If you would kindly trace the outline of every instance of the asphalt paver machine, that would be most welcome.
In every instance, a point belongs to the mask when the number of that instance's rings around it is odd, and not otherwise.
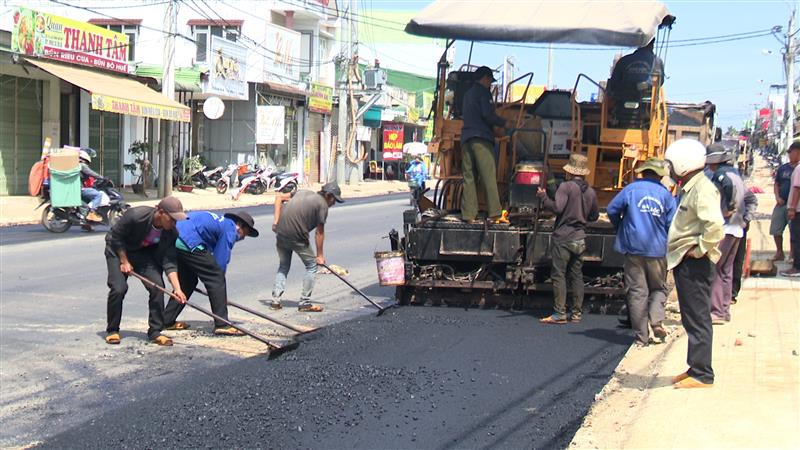
[[[405,280],[396,290],[399,302],[445,302],[466,305],[524,306],[535,291],[550,291],[550,239],[555,218],[541,209],[536,193],[540,185],[554,191],[556,182],[564,176],[562,168],[573,151],[587,155],[592,173],[586,179],[597,191],[601,209],[626,184],[634,179],[634,168],[649,157],[663,155],[667,133],[667,107],[658,72],[636,100],[615,103],[605,92],[604,85],[580,73],[572,90],[546,90],[533,102],[527,102],[534,74],[528,73],[508,83],[522,85],[521,89],[506,88],[506,95],[495,94],[497,113],[515,124],[495,141],[497,180],[502,204],[509,213],[510,224],[468,224],[459,219],[463,180],[461,172],[461,102],[476,67],[467,65],[452,71],[445,53],[438,64],[437,89],[434,106],[434,136],[429,146],[439,172],[431,197],[420,200],[418,208],[404,212],[402,237],[398,233],[391,246],[404,258]],[[448,49],[456,40],[501,42],[505,41],[588,44],[634,48],[646,45],[675,20],[660,2],[582,2],[520,1],[466,2],[455,0],[436,0],[405,26],[408,33],[447,39]],[[584,268],[587,295],[609,297],[622,295],[622,256],[613,250],[615,231],[604,215],[588,229]],[[578,99],[578,87],[584,83],[592,84],[598,95],[586,102]],[[513,98],[509,93],[522,90],[522,95]],[[484,199],[479,195],[479,203],[484,211]]]

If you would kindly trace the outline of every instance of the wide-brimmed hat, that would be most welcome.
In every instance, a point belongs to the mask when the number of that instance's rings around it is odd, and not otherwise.
[[[668,170],[664,161],[654,157],[650,157],[645,162],[635,169],[635,173],[641,173],[647,170],[649,170],[662,177],[669,175],[669,170]]]
[[[341,190],[337,182],[333,181],[335,182],[330,182],[322,186],[321,191],[322,193],[331,194],[335,199],[339,203],[343,203],[344,201],[341,196]]]
[[[718,164],[727,162],[733,160],[733,153],[731,149],[728,149],[723,145],[719,143],[715,143],[707,146],[706,157],[706,164]]]
[[[259,232],[254,226],[254,220],[250,214],[245,211],[235,211],[224,214],[224,217],[229,218],[233,220],[242,224],[246,225],[249,230],[247,235],[254,238],[259,236]]]
[[[162,210],[175,220],[179,221],[187,219],[187,216],[184,211],[182,204],[179,199],[173,196],[167,196],[160,201],[156,206],[157,208]]]
[[[585,155],[577,153],[573,153],[570,155],[569,162],[563,168],[564,171],[573,175],[580,176],[584,176],[589,174],[590,170],[588,167],[588,159]]]

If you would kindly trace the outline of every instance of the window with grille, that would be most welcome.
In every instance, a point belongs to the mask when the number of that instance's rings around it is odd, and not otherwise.
[[[233,42],[237,42],[240,32],[240,27],[236,26],[220,26],[196,25],[192,27],[193,33],[193,37],[196,43],[196,62],[207,62],[211,40],[211,36],[223,37],[228,40]]]
[[[120,33],[126,34],[129,40],[128,49],[127,56],[128,54],[128,61],[135,61],[135,48],[139,30],[139,25],[117,24],[119,25],[105,25],[104,27],[112,31]]]

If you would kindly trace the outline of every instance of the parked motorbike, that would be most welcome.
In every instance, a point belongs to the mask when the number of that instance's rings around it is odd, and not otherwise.
[[[223,194],[227,191],[229,187],[238,187],[239,183],[239,164],[229,164],[225,170],[221,173],[220,177],[215,184],[217,193]]]
[[[272,172],[271,177],[272,181],[271,185],[275,191],[285,193],[294,193],[298,188],[298,184],[299,174],[295,172]]]
[[[249,193],[257,195],[263,194],[266,190],[271,189],[278,192],[291,193],[297,190],[298,186],[298,178],[299,174],[292,172],[276,172],[273,167],[257,169],[255,174],[243,179],[241,188],[236,193],[232,193],[232,197],[237,200],[242,193]]]
[[[110,199],[110,204],[97,209],[97,213],[103,218],[101,222],[90,221],[85,218],[89,212],[89,207],[85,204],[78,207],[53,207],[50,202],[49,184],[42,187],[41,202],[36,209],[43,207],[41,222],[44,228],[53,233],[64,233],[72,226],[101,225],[112,226],[131,205],[125,203],[122,195],[114,186],[112,180],[102,179],[95,180],[94,188],[107,194]]]
[[[237,200],[242,193],[248,193],[256,195],[264,194],[271,184],[271,174],[273,169],[269,167],[266,168],[257,168],[255,173],[244,178],[242,178],[241,186],[237,192],[231,194],[233,198]]]
[[[190,176],[191,182],[193,186],[199,189],[204,189],[208,187],[210,183],[208,179],[205,174],[206,167],[204,166],[195,172]]]
[[[209,185],[216,186],[217,181],[222,177],[222,173],[224,172],[224,169],[221,165],[209,170],[204,170],[203,173],[207,180]]]

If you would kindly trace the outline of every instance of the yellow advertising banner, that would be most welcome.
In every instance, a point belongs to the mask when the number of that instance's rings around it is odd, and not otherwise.
[[[332,110],[333,94],[333,88],[328,86],[316,83],[311,83],[311,90],[310,88],[311,95],[309,98],[308,109],[313,112],[325,114],[331,114]]]
[[[129,115],[184,122],[190,122],[191,118],[191,110],[187,108],[180,108],[138,101],[132,100],[101,94],[92,93],[92,109]]]
[[[11,49],[14,52],[51,59],[74,64],[98,68],[124,73],[128,73],[128,53],[129,39],[126,34],[115,32],[95,25],[25,8],[20,7],[14,12],[13,21]]]

